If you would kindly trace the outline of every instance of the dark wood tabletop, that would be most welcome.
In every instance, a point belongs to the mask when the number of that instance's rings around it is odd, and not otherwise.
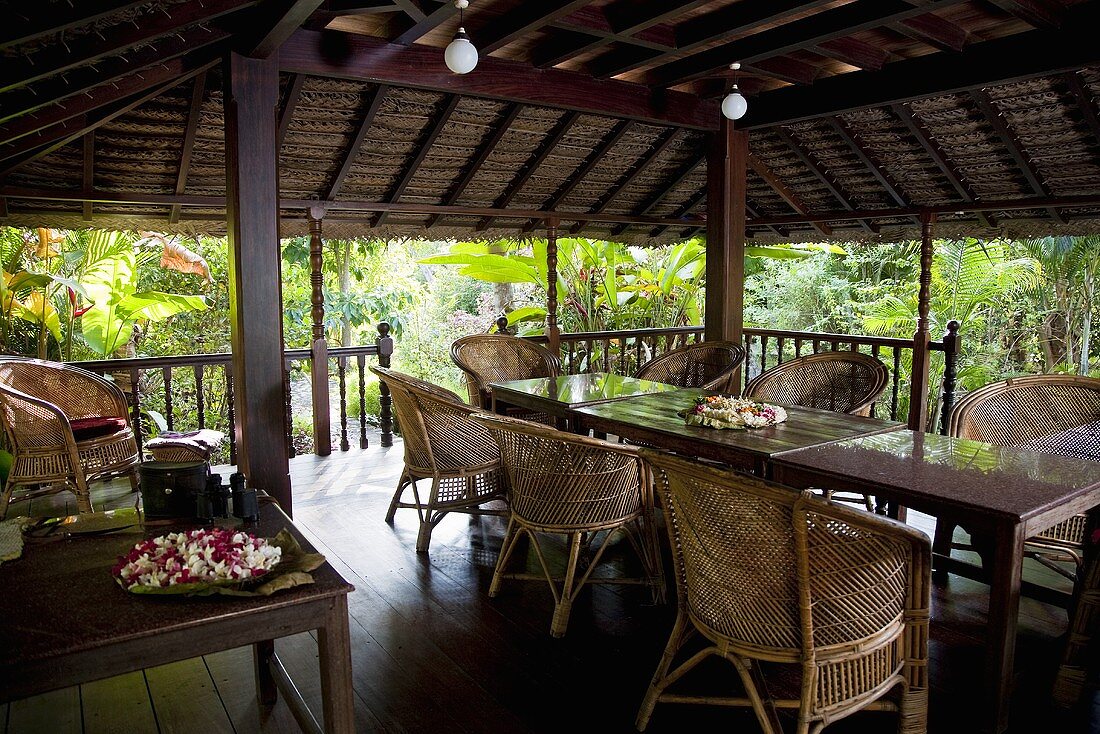
[[[322,629],[322,682],[326,689],[326,715],[331,705],[340,710],[324,718],[329,731],[351,731],[350,662],[347,646],[347,595],[354,589],[326,562],[311,573],[314,583],[283,590],[267,597],[185,597],[136,595],[123,590],[112,577],[112,565],[139,540],[195,525],[174,524],[124,530],[105,534],[27,540],[21,557],[0,566],[0,701],[6,701],[177,660],[256,643],[310,629]],[[257,535],[270,538],[286,527],[306,552],[316,552],[274,501],[261,502],[260,522],[245,528]]]
[[[524,407],[539,409],[550,407],[567,409],[653,393],[665,393],[679,390],[677,386],[609,373],[588,373],[545,378],[540,378],[491,383],[494,398]]]
[[[757,429],[736,430],[687,425],[678,412],[692,407],[697,396],[720,394],[696,388],[682,388],[672,392],[642,396],[576,408],[571,411],[577,420],[588,428],[695,457],[719,461],[763,475],[767,475],[767,464],[774,455],[795,449],[867,435],[902,429],[904,425],[899,422],[795,406],[785,407],[789,417],[784,423]]]

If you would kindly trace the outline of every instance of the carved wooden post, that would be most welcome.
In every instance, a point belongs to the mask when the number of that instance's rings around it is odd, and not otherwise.
[[[381,446],[386,447],[393,446],[393,432],[392,400],[388,387],[384,381],[380,381],[380,408]],[[386,322],[380,322],[377,328],[379,336],[376,342],[378,349],[378,362],[380,367],[390,367],[394,344],[393,340],[390,335],[390,325]]]
[[[942,388],[940,433],[947,436],[951,410],[954,404],[957,372],[957,361],[961,346],[958,332],[960,327],[959,321],[952,320],[947,323],[947,330],[942,339],[945,353],[945,365]]]
[[[558,220],[555,216],[547,219],[547,309],[546,332],[548,339],[548,348],[555,354],[560,356],[560,332],[558,326],[557,282],[558,278],[557,265],[557,234]]]
[[[324,206],[316,205],[309,209],[311,302],[312,335],[311,346],[311,377],[315,455],[326,456],[331,453],[331,412],[329,396],[329,366],[324,321],[325,316],[322,272],[323,260],[322,219],[325,213]]]
[[[918,314],[917,329],[914,337],[911,382],[911,391],[908,424],[909,429],[922,431],[926,429],[928,414],[929,357],[930,332],[928,319],[932,273],[933,248],[932,231],[935,220],[935,214],[927,211],[921,214],[921,230],[922,234],[918,302]]]
[[[500,316],[496,320],[497,333],[502,334],[509,334],[508,325],[508,318],[505,316]]]

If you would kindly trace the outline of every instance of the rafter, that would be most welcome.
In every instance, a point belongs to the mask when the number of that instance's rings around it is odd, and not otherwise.
[[[276,135],[276,146],[280,151],[303,88],[306,77],[301,74],[291,74],[286,93],[280,110]]]
[[[513,104],[508,106],[498,122],[494,130],[481,144],[474,157],[468,165],[465,172],[459,181],[448,194],[444,203],[449,206],[453,205],[457,202],[490,155],[495,151],[498,144],[507,133],[522,109],[520,105]],[[432,216],[427,223],[427,229],[433,226],[441,219],[439,214]]]
[[[795,155],[826,188],[835,199],[847,210],[855,210],[850,197],[842,188],[839,183],[823,168],[819,164],[793,135],[782,128],[778,128],[775,133]],[[876,231],[866,220],[858,220],[861,226],[868,232]]]
[[[535,150],[505,189],[503,194],[494,203],[494,208],[501,209],[506,209],[511,201],[546,158],[569,131],[580,115],[576,112],[569,112],[562,116]],[[475,231],[485,231],[491,224],[494,217],[485,217],[475,225]]]
[[[394,187],[388,194],[387,201],[394,203],[398,201],[419,170],[420,166],[429,153],[436,140],[443,130],[460,101],[461,97],[452,94],[436,113],[434,122],[427,131],[417,143],[416,153],[406,165],[402,176]],[[385,222],[388,212],[381,212],[372,226],[380,226]]]
[[[889,55],[883,48],[852,38],[837,38],[817,45],[815,49],[818,53],[837,60],[854,67],[865,70],[877,70],[882,68],[887,62]]]
[[[83,153],[82,180],[82,190],[86,193],[94,190],[95,130],[95,129],[84,134],[82,142]],[[82,213],[84,221],[91,221],[93,214],[93,204],[89,201],[84,201],[82,207]]]
[[[324,0],[270,0],[259,7],[258,12],[252,13],[249,21],[252,27],[246,29],[247,37],[252,39],[244,50],[245,55],[257,58],[266,58],[276,51],[295,29],[301,26],[322,4]]]
[[[357,130],[344,154],[342,162],[329,187],[326,198],[333,201],[339,193],[363,142],[389,89],[386,85],[379,85],[372,92],[363,106],[363,110]]]
[[[846,123],[838,118],[834,118],[828,121],[829,125],[844,144],[860,161],[885,190],[897,205],[904,207],[911,206],[911,202],[905,197],[892,177],[870,156],[857,139],[854,133]]]
[[[893,105],[892,110],[933,161],[964,202],[971,203],[977,199],[976,194],[946,153],[923,124],[916,117],[912,112],[902,105]],[[979,223],[988,228],[994,227],[995,223],[991,216],[983,212],[977,212]]]
[[[756,156],[750,153],[747,162],[748,166],[768,184],[793,209],[800,214],[808,215],[809,211],[798,196],[783,182]],[[815,223],[815,228],[826,237],[831,236],[832,232],[831,228],[822,223]]]
[[[922,42],[943,51],[956,52],[963,50],[965,46],[969,35],[965,29],[932,13],[928,13],[891,24],[891,28],[908,37]]]
[[[707,187],[704,185],[701,189],[688,198],[683,204],[674,211],[671,217],[677,219],[685,216],[706,200]],[[652,238],[658,237],[674,225],[663,225],[650,231],[649,236]],[[624,231],[629,225],[623,227]],[[747,212],[749,207],[746,207]]]
[[[17,14],[8,14],[4,20],[4,31],[0,43],[1,50],[41,37],[62,33],[76,27],[81,26],[122,13],[145,4],[148,0],[101,0],[90,7],[87,3],[59,4],[51,7],[49,13],[44,13],[37,17],[20,19]]]
[[[1062,8],[1044,0],[987,0],[992,4],[1033,26],[1041,28],[1058,28],[1062,23]]]
[[[426,16],[423,20],[413,23],[407,28],[391,39],[392,43],[407,45],[415,42],[455,15],[458,11],[452,2],[446,2]]]
[[[201,107],[204,99],[207,73],[203,71],[195,78],[179,164],[178,165],[175,191],[176,195],[182,195],[185,191],[194,146],[201,114]],[[169,222],[174,225],[179,220],[180,208],[177,204],[170,209]]]
[[[1097,114],[1096,103],[1092,96],[1085,88],[1076,72],[1071,72],[1064,75],[1063,78],[1074,97],[1078,108],[1082,115],[1090,131],[1094,141],[1100,141],[1100,118]]]
[[[528,2],[520,4],[510,11],[490,21],[485,25],[471,30],[471,37],[476,43],[480,52],[487,55],[498,49],[543,27],[585,6],[591,0],[541,0],[537,2]]]
[[[662,201],[697,169],[705,160],[705,150],[682,165],[666,184],[652,194],[633,212],[639,215],[647,215]],[[617,227],[612,229],[612,235],[620,235],[626,227]]]

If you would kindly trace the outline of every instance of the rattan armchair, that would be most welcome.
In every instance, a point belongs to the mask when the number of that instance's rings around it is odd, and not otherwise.
[[[895,521],[832,503],[812,494],[657,451],[642,450],[642,458],[653,467],[673,553],[678,609],[671,635],[636,718],[638,731],[645,729],[658,703],[667,702],[752,707],[763,730],[775,734],[783,730],[778,710],[796,711],[798,733],[818,732],[827,724],[860,710],[898,710],[898,732],[927,731],[927,651],[930,596],[930,542],[926,535]],[[692,687],[691,670],[714,655],[732,663],[745,690],[745,696],[717,696]],[[799,674],[799,683],[783,698],[777,682],[790,679],[780,667]]]
[[[635,378],[687,387],[692,387],[723,391],[732,390],[731,380],[734,374],[745,360],[745,349],[736,342],[715,340],[695,343],[669,351],[643,364],[634,374]]]
[[[1006,379],[986,385],[967,394],[953,408],[949,418],[949,435],[1005,446],[1012,446],[1094,460],[1100,459],[1100,379],[1073,375],[1037,375]],[[1081,574],[1087,522],[1086,514],[1080,514],[1026,540],[1025,555],[1075,581]],[[978,537],[977,543],[953,542],[955,524],[939,520],[937,524],[935,546],[937,553],[949,554],[953,548],[985,552],[989,542]],[[1060,563],[1073,562],[1075,571],[1070,573]]]
[[[371,369],[388,388],[405,449],[404,468],[385,517],[386,523],[392,523],[398,508],[415,508],[419,514],[420,524],[416,545],[417,552],[428,552],[433,528],[449,513],[506,515],[505,496],[506,479],[501,466],[499,451],[492,437],[484,427],[469,417],[480,409],[468,405],[455,393],[409,375],[373,365]],[[430,479],[431,486],[426,499],[422,499],[417,482]],[[412,502],[401,501],[406,490],[411,490]]]
[[[496,382],[557,376],[562,372],[559,357],[542,345],[527,339],[505,334],[474,334],[457,339],[452,343],[451,350],[452,361],[463,371],[471,405],[478,406],[486,410],[493,410],[492,392],[489,383]],[[553,422],[548,416],[513,407],[507,413],[515,417],[547,423]]]
[[[0,359],[0,412],[13,463],[0,497],[0,519],[5,516],[10,502],[67,489],[75,494],[79,513],[92,512],[89,483],[124,475],[129,477],[132,488],[138,488],[137,469],[140,458],[125,396],[114,383],[95,373],[63,363],[28,359]]]
[[[543,425],[497,415],[483,414],[474,417],[491,432],[500,449],[502,461],[508,475],[511,515],[488,595],[495,598],[506,578],[548,582],[555,602],[550,632],[554,638],[565,635],[573,602],[587,584],[643,584],[650,589],[654,602],[664,601],[665,589],[655,521],[651,479],[633,447],[568,433]],[[629,578],[621,572],[609,576],[602,561],[614,538],[624,535],[641,562],[640,574]],[[524,536],[529,539],[542,573],[510,573],[508,564]],[[552,568],[538,536],[552,533],[566,537],[568,556],[564,569]]]
[[[869,415],[873,403],[882,393],[889,382],[889,372],[887,366],[875,357],[853,351],[828,351],[802,356],[782,363],[758,375],[749,382],[744,391],[744,396],[779,404],[818,408],[846,414]]]

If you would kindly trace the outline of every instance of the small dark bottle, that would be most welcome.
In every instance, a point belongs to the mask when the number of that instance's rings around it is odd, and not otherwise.
[[[195,517],[198,522],[202,524],[208,524],[213,522],[215,516],[213,500],[209,488],[209,480],[207,486],[195,492]]]
[[[258,500],[255,488],[246,488],[246,479],[243,473],[238,472],[231,475],[230,480],[232,491],[233,515],[247,522],[255,522],[259,520]]]
[[[220,475],[213,473],[207,477],[206,489],[206,493],[209,497],[212,507],[213,516],[223,518],[229,517],[229,510],[230,488],[224,485]]]

